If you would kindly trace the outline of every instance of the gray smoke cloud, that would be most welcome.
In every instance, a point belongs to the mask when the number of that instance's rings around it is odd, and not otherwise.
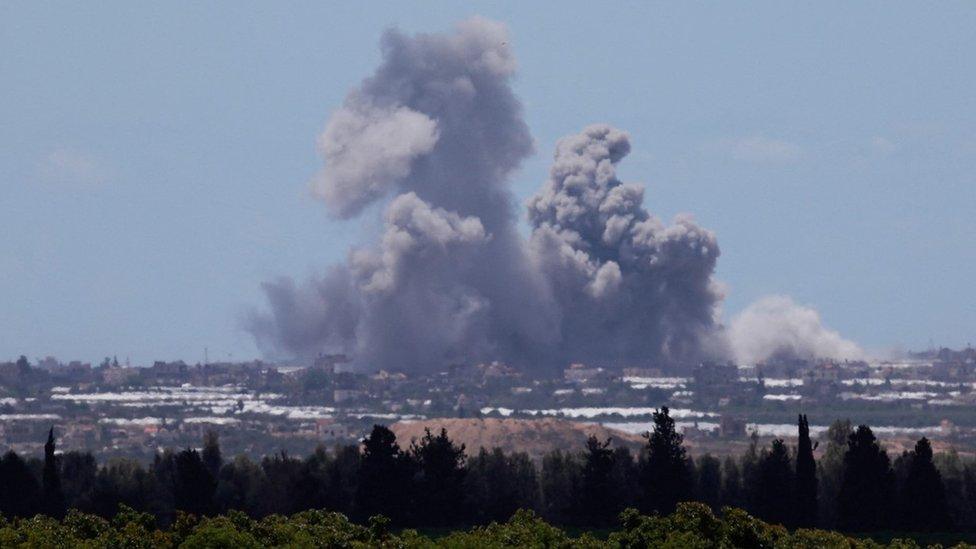
[[[312,190],[338,219],[355,217],[373,202],[386,201],[383,236],[376,245],[350,251],[347,261],[299,285],[286,277],[264,284],[268,310],[252,314],[247,324],[261,349],[272,355],[313,356],[322,352],[349,354],[358,368],[433,371],[450,364],[499,360],[540,373],[578,360],[608,366],[686,366],[703,359],[729,356],[725,335],[716,315],[723,295],[712,277],[720,251],[714,234],[682,215],[667,225],[643,208],[643,186],[619,181],[615,167],[631,151],[628,134],[606,125],[595,125],[559,141],[548,181],[526,205],[531,233],[527,240],[519,234],[516,202],[509,188],[509,176],[534,149],[520,104],[509,84],[516,68],[505,26],[477,17],[460,24],[453,33],[408,36],[392,29],[381,39],[383,60],[376,72],[353,90],[329,121],[318,143],[326,167],[312,181]]]
[[[551,287],[561,312],[561,348],[567,358],[598,361],[613,357],[615,363],[643,365],[693,362],[720,354],[723,349],[716,319],[716,306],[723,297],[712,277],[720,249],[713,233],[696,225],[689,215],[678,216],[671,225],[666,225],[643,208],[643,187],[616,179],[616,164],[631,151],[627,134],[606,125],[595,125],[558,143],[549,181],[527,204],[533,231],[529,245],[534,259]]]
[[[733,319],[729,326],[728,333],[734,355],[740,363],[753,364],[776,358],[798,358],[810,360],[823,358],[844,359],[862,359],[866,354],[857,344],[842,337],[839,333],[824,326],[818,312],[813,308],[797,304],[787,296],[772,295],[764,297],[751,304]]]
[[[516,206],[506,180],[533,149],[531,136],[522,116],[522,107],[508,83],[516,70],[505,26],[478,17],[461,23],[453,34],[407,36],[392,29],[381,40],[383,60],[377,71],[349,93],[342,107],[332,116],[318,143],[327,166],[312,182],[313,193],[324,200],[333,216],[352,218],[370,204],[396,194],[385,210],[383,240],[374,248],[352,250],[346,264],[335,266],[326,277],[297,285],[288,278],[266,283],[269,312],[253,315],[248,324],[260,347],[270,354],[313,355],[322,352],[345,352],[361,367],[432,371],[450,363],[495,359],[541,363],[558,341],[558,310],[540,273],[536,271],[517,230]]]

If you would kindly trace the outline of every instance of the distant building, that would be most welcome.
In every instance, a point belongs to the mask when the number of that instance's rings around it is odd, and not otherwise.
[[[335,389],[333,392],[333,399],[336,404],[345,404],[359,400],[365,397],[366,395],[365,391],[358,389]]]
[[[579,384],[590,383],[597,381],[609,381],[611,376],[602,367],[588,367],[584,364],[580,363],[574,363],[564,370],[564,380],[569,383]]]
[[[746,433],[746,422],[739,418],[727,414],[723,414],[720,419],[719,428],[719,436],[726,438],[738,438],[744,436]]]
[[[350,433],[348,427],[338,422],[331,418],[324,418],[316,420],[315,429],[317,437],[324,442],[335,442],[344,440],[350,438]]]
[[[127,384],[134,380],[140,376],[140,372],[137,368],[119,367],[110,367],[99,369],[103,383],[113,386],[119,386]]]
[[[322,370],[330,374],[334,374],[337,370],[337,366],[351,362],[345,354],[320,354],[314,361],[312,366],[313,368]]]
[[[738,393],[739,377],[738,367],[731,363],[724,364],[711,362],[704,362],[693,370],[692,379],[692,387],[696,401],[706,405],[718,404],[719,400]]]

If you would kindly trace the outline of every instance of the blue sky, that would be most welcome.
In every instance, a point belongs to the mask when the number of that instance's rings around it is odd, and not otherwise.
[[[442,31],[475,13],[508,23],[520,68],[516,83],[538,151],[511,183],[520,201],[534,192],[545,179],[555,140],[594,122],[609,122],[631,133],[634,151],[619,168],[623,179],[645,183],[647,208],[665,219],[684,211],[717,233],[722,250],[717,277],[727,285],[726,318],[765,294],[785,294],[819,309],[826,324],[871,349],[976,343],[976,100],[976,3],[948,2],[923,7],[901,2],[697,4],[564,4],[558,11],[539,1],[462,6],[458,3],[193,3],[173,4],[4,2],[0,12],[0,360],[22,354],[91,360],[114,354],[140,364],[157,359],[202,360],[204,346],[213,358],[252,358],[258,353],[239,323],[244,310],[264,304],[259,283],[284,273],[300,279],[344,258],[349,246],[373,240],[376,210],[350,221],[335,221],[308,193],[308,181],[321,167],[315,139],[349,88],[371,73],[379,59],[378,38],[391,25],[407,31]]]

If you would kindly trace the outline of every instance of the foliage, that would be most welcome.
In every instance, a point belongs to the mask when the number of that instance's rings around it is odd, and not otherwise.
[[[886,530],[902,529],[931,542],[954,542],[952,530],[968,533],[976,524],[976,466],[953,452],[934,456],[926,438],[892,464],[868,427],[851,431],[849,423],[837,423],[828,431],[826,452],[817,465],[805,417],[798,418],[799,445],[792,450],[780,439],[760,449],[757,436],[741,458],[689,457],[667,409],[660,410],[644,452],[636,458],[627,449],[593,437],[577,452],[553,451],[535,463],[525,454],[483,449],[468,460],[463,445],[455,444],[445,431],[428,433],[404,452],[390,429],[377,425],[361,445],[322,449],[302,458],[280,452],[255,462],[242,455],[225,462],[215,435],[206,435],[202,450],[163,451],[149,464],[115,459],[99,466],[90,454],[74,452],[56,455],[51,432],[43,461],[9,452],[0,459],[0,546],[65,544],[56,540],[110,540],[110,546],[259,545],[314,546],[330,539],[333,546],[430,544],[422,535],[397,530],[406,527],[434,528],[428,534],[485,525],[472,530],[450,534],[436,543],[465,544],[479,536],[494,546],[537,537],[552,547],[596,544],[595,537],[574,538],[556,528],[596,528],[604,539],[624,508],[642,506],[647,517],[629,511],[615,539],[637,542],[653,534],[654,543],[679,546],[784,546],[846,545],[847,538],[817,530],[786,531],[753,518],[788,527],[840,524],[846,532],[864,532],[890,541]],[[703,503],[697,507],[679,503],[692,499]]]
[[[604,540],[586,533],[576,538],[545,522],[530,510],[519,510],[507,521],[450,533],[438,538],[424,536],[412,530],[390,531],[388,520],[380,516],[374,517],[368,526],[357,525],[341,514],[317,510],[304,511],[290,516],[272,515],[257,520],[237,511],[200,520],[188,515],[182,515],[170,529],[156,529],[147,515],[125,508],[112,522],[73,510],[61,521],[41,516],[0,523],[0,545],[7,547],[170,548],[260,548],[264,547],[355,548],[469,548],[639,548],[650,547],[673,548],[836,548],[859,549],[920,547],[912,540],[893,539],[887,544],[845,536],[840,533],[813,529],[788,530],[756,519],[740,509],[725,508],[717,515],[706,505],[699,503],[679,503],[674,513],[666,516],[642,515],[633,508],[622,512],[617,526]]]
[[[644,490],[643,509],[663,513],[670,513],[679,501],[687,500],[692,493],[691,472],[683,442],[683,436],[677,432],[674,420],[669,414],[669,410],[666,406],[653,413],[654,431],[646,434],[647,442],[647,460],[642,464],[641,477]]]

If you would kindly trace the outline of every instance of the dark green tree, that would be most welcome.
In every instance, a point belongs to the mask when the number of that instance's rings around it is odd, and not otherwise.
[[[695,470],[695,499],[708,505],[714,510],[718,510],[721,505],[722,479],[721,468],[721,462],[716,458],[707,453],[697,459]]]
[[[800,415],[798,419],[798,442],[796,458],[795,510],[796,508],[795,524],[804,527],[813,527],[817,525],[818,504],[817,497],[818,484],[817,477],[817,465],[813,453],[814,445],[810,438],[809,425],[806,415]]]
[[[818,519],[822,527],[836,528],[840,523],[837,504],[844,474],[844,457],[848,448],[848,440],[852,432],[852,425],[850,420],[836,420],[829,427],[825,435],[826,448],[817,465],[818,473]]]
[[[750,435],[750,443],[746,451],[740,456],[741,482],[742,490],[741,495],[742,507],[752,513],[756,513],[758,506],[757,500],[758,498],[757,488],[759,481],[759,476],[760,472],[759,467],[760,462],[759,439],[757,431],[753,431]]]
[[[579,486],[582,468],[577,455],[569,453],[556,449],[543,456],[540,480],[542,499],[543,516],[548,520],[557,524],[571,524],[575,519],[575,514],[578,508],[574,498],[579,492]]]
[[[742,481],[740,469],[734,457],[728,455],[723,462],[722,469],[721,505],[726,506],[742,508],[744,506],[742,492]]]
[[[759,462],[757,480],[754,499],[756,507],[755,512],[762,519],[775,524],[791,525],[794,518],[794,501],[793,492],[794,480],[789,451],[782,439],[772,440],[771,448],[763,450]]]
[[[31,517],[40,510],[40,491],[37,480],[25,461],[12,451],[8,451],[0,460],[0,511],[6,518],[21,517]]]
[[[499,447],[491,451],[481,448],[478,455],[469,459],[467,465],[468,471],[465,482],[470,507],[474,514],[473,518],[477,523],[506,522],[519,508],[534,509],[537,505],[537,495],[539,488],[534,468],[526,453],[505,454]]]
[[[218,434],[212,430],[208,430],[204,436],[202,454],[202,459],[204,464],[208,471],[215,480],[218,477],[220,469],[223,463],[219,442]]]
[[[848,438],[848,449],[844,456],[843,478],[838,497],[838,505],[839,521],[842,528],[849,531],[875,531],[893,527],[894,476],[888,455],[880,446],[870,428],[861,424]]]
[[[262,474],[259,479],[255,495],[251,501],[251,509],[254,514],[261,517],[276,514],[292,514],[299,511],[309,504],[308,498],[310,492],[314,492],[315,486],[302,486],[303,479],[302,475],[305,465],[301,459],[289,456],[287,452],[281,451],[275,454],[262,458],[261,463]]]
[[[255,516],[254,510],[257,506],[255,501],[259,496],[259,488],[264,481],[264,473],[260,466],[245,456],[241,455],[224,465],[220,470],[215,497],[216,508],[222,513],[232,510],[246,511]]]
[[[628,508],[633,508],[638,505],[640,497],[640,474],[637,461],[629,448],[621,446],[614,449],[614,458],[612,474],[617,493],[618,507],[622,510]]]
[[[653,432],[645,434],[647,441],[646,449],[647,457],[642,465],[641,478],[643,510],[667,514],[674,510],[678,502],[687,500],[691,496],[692,484],[691,473],[683,442],[683,436],[677,432],[674,420],[669,416],[669,410],[666,406],[653,413],[654,428]]]
[[[622,509],[619,505],[621,503],[618,497],[620,487],[615,484],[613,476],[614,464],[614,451],[610,447],[610,438],[603,442],[591,435],[586,442],[586,449],[581,457],[583,465],[579,492],[575,498],[579,508],[578,523],[590,526],[606,527],[615,522],[616,517]]]
[[[970,462],[965,465],[962,472],[963,498],[959,505],[959,513],[956,526],[960,528],[971,531],[976,529],[976,464]]]
[[[86,512],[94,512],[92,497],[98,467],[93,455],[89,452],[82,453],[75,451],[70,451],[60,455],[61,482],[66,501],[68,507]]]
[[[930,442],[924,436],[916,444],[913,452],[909,453],[908,471],[901,490],[901,521],[900,526],[911,531],[945,531],[952,527],[942,477],[933,462],[933,454]]]
[[[427,526],[447,526],[460,523],[467,518],[466,500],[463,487],[466,473],[464,445],[456,446],[448,436],[446,429],[441,428],[439,434],[433,435],[428,428],[419,443],[412,445],[411,453],[418,469],[415,504],[417,512],[417,524]]]
[[[157,489],[155,473],[149,473],[136,461],[124,459],[110,461],[97,471],[92,490],[92,506],[95,513],[106,518],[112,518],[118,511],[122,504],[132,509],[147,511],[152,510],[158,517],[168,517],[171,511],[169,489],[162,495]]]
[[[56,445],[52,426],[49,432],[48,438],[44,448],[45,452],[42,479],[42,510],[46,515],[56,518],[63,518],[66,510],[65,505],[65,499],[61,484],[60,473],[55,453]]]
[[[205,515],[213,511],[213,498],[216,487],[215,479],[208,470],[197,450],[188,448],[175,455],[175,473],[173,491],[175,509],[199,516]]]
[[[402,451],[397,442],[395,434],[385,426],[374,425],[372,431],[363,441],[361,464],[358,471],[358,481],[355,494],[355,516],[364,521],[372,516],[381,514],[391,519],[394,525],[404,525],[411,516],[410,500],[412,489],[411,483],[415,467],[409,455]]]
[[[933,462],[941,477],[950,518],[954,527],[961,530],[973,530],[972,525],[976,525],[975,518],[970,512],[967,500],[966,471],[970,464],[965,464],[954,447],[934,455]]]
[[[326,479],[324,508],[340,512],[348,516],[352,516],[354,510],[353,505],[361,463],[361,456],[359,448],[353,445],[347,445],[336,448],[326,467]]]

